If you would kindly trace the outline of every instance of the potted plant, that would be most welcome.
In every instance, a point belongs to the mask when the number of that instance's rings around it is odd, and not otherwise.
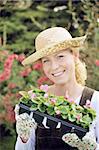
[[[76,132],[80,138],[81,137],[84,136],[93,120],[95,119],[96,115],[96,114],[95,110],[91,108],[86,105],[83,107],[79,105],[78,105],[72,100],[63,96],[60,96],[50,95],[47,93],[48,87],[48,85],[41,85],[40,88],[36,88],[32,90],[27,92],[26,91],[22,91],[19,93],[23,96],[20,99],[20,114],[26,112],[29,114],[32,110],[33,112],[33,116],[35,120],[38,124],[41,124],[45,116],[46,117],[48,118],[48,122],[47,122],[50,127],[56,127],[57,123],[60,122],[61,122],[62,126],[64,129],[62,132],[62,134],[68,132]]]

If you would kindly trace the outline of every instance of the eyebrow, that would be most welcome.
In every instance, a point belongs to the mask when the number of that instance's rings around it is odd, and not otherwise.
[[[54,54],[53,55],[53,56],[58,55],[64,53],[65,50],[61,50],[63,51],[59,51],[58,53]],[[47,56],[45,57],[41,58],[43,59],[49,59],[49,57]]]
[[[48,59],[47,55],[46,57],[41,58],[43,59]]]

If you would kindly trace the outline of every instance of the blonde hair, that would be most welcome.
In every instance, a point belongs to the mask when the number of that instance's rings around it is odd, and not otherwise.
[[[85,63],[83,62],[79,59],[75,60],[75,74],[77,82],[82,85],[85,85],[85,82],[87,78],[87,71]]]

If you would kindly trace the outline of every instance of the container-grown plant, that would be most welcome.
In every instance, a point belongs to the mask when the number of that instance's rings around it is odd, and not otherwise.
[[[78,105],[72,100],[63,96],[61,96],[51,95],[47,93],[48,85],[41,85],[40,88],[36,88],[32,90],[27,92],[25,91],[20,91],[20,93],[22,96],[20,99],[20,113],[26,112],[29,113],[32,111],[34,112],[34,116],[33,116],[37,123],[41,124],[45,116],[46,118],[47,116],[50,125],[51,127],[55,127],[57,124],[57,122],[61,122],[63,126],[67,127],[66,128],[70,127],[69,131],[67,132],[74,132],[78,133],[79,136],[84,136],[93,120],[95,119],[96,115],[96,114],[95,110],[90,107],[86,105],[82,107],[83,106]],[[66,134],[66,129],[65,132]]]

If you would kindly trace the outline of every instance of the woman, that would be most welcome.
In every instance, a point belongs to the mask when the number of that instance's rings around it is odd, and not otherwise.
[[[95,91],[87,92],[91,90],[85,90],[86,71],[85,65],[80,61],[79,56],[79,50],[80,48],[83,44],[86,37],[86,36],[79,37],[75,38],[72,38],[72,37],[68,31],[64,28],[60,27],[54,27],[46,30],[45,30],[38,35],[36,39],[36,52],[31,55],[22,62],[23,65],[27,65],[37,61],[37,60],[41,60],[43,67],[44,72],[47,77],[53,82],[53,85],[49,86],[48,91],[49,94],[54,94],[58,96],[62,95],[63,96],[69,96],[69,98],[75,100],[75,103],[84,105],[85,104],[81,102],[82,96],[85,96],[85,101],[90,98],[91,103],[91,107],[93,107],[96,111],[97,115],[96,119],[93,123],[90,128],[90,133],[92,134],[87,134],[87,137],[91,135],[93,135],[92,137],[96,139],[97,141],[96,146],[95,144],[95,149],[98,150],[99,136],[99,110],[98,108],[99,104],[98,99],[99,101],[99,92]],[[48,132],[48,127],[45,122],[43,125],[43,131],[41,131],[42,129],[38,128],[36,131],[36,137],[37,141],[36,148],[38,150],[52,150],[56,149],[59,150],[74,150],[75,148],[68,142],[66,142],[70,145],[66,145],[61,139],[57,140],[57,136],[61,133],[56,131],[59,129],[54,129],[53,133],[56,133],[55,137],[51,139],[49,136],[49,143],[48,141],[46,145],[46,139],[43,135],[40,140],[40,132],[43,134]],[[18,138],[16,144],[16,150],[35,150],[35,130],[34,127],[30,133],[30,137],[25,139],[21,137],[18,136]],[[88,146],[89,144],[88,150],[90,150],[91,140],[88,141]],[[85,136],[84,144],[82,145],[86,145],[87,141]],[[75,143],[75,146],[79,149],[80,148],[76,146],[77,143]],[[20,135],[18,131],[17,131],[19,136]],[[70,136],[73,138],[71,134]]]

